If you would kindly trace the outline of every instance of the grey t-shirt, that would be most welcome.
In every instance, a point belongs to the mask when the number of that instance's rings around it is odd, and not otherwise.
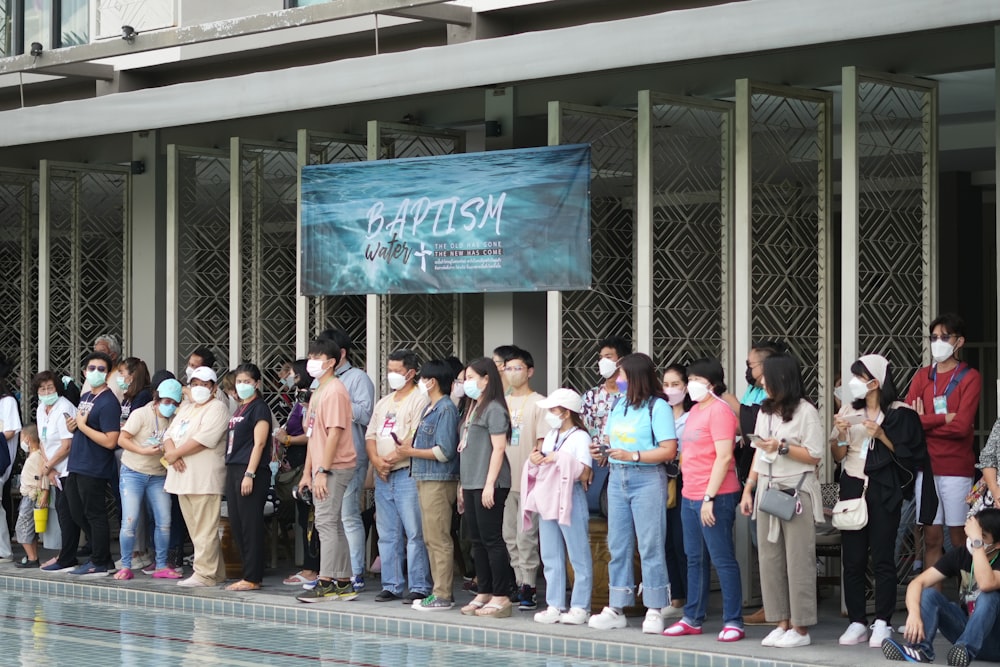
[[[502,434],[506,437],[509,422],[509,418],[504,406],[496,402],[490,402],[477,417],[463,425],[463,436],[466,440],[466,445],[460,455],[460,476],[462,489],[471,490],[484,489],[492,453],[491,434]],[[511,488],[510,464],[504,455],[495,488]]]

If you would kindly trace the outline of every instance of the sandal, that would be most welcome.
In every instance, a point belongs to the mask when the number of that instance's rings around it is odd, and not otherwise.
[[[175,569],[168,567],[164,567],[153,572],[151,576],[156,579],[170,579],[175,580],[180,579],[184,576]]]
[[[463,615],[473,616],[477,615],[477,612],[486,606],[485,602],[478,601],[474,599],[466,605],[460,610]]]
[[[725,626],[720,632],[717,639],[720,642],[735,642],[744,639],[745,633],[742,628],[731,626]]]
[[[134,574],[130,568],[121,568],[114,574],[114,579],[124,581],[132,580],[134,578]]]
[[[702,634],[702,628],[690,625],[686,621],[681,620],[665,629],[662,633],[663,636],[675,636],[698,635]]]
[[[300,572],[284,579],[282,584],[289,585],[293,585],[312,584],[316,582],[316,578],[310,579],[304,576]]]
[[[484,606],[475,612],[475,615],[481,617],[505,618],[511,616],[513,605],[509,603],[505,604],[489,603]]]
[[[245,580],[241,580],[225,587],[225,590],[230,591],[249,591],[260,590],[261,586],[259,583],[250,582]]]

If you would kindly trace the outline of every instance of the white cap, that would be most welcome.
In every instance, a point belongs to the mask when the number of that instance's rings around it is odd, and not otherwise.
[[[576,413],[580,413],[582,406],[582,398],[576,391],[566,388],[561,388],[554,391],[546,398],[537,403],[538,407],[546,409],[557,407],[562,407]]]
[[[195,369],[194,370],[191,375],[191,379],[196,379],[204,381],[210,381],[217,384],[218,379],[215,371],[208,367],[202,366]]]

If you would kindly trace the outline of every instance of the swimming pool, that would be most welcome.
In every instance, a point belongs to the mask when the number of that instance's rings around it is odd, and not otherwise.
[[[86,601],[49,595],[37,596],[8,592],[0,597],[0,664],[33,667],[39,665],[71,665],[82,667],[252,666],[288,667],[304,665],[450,667],[466,667],[471,664],[516,664],[520,667],[589,667],[608,663],[408,638],[387,637],[339,630],[304,627],[158,609],[132,607],[116,603]]]

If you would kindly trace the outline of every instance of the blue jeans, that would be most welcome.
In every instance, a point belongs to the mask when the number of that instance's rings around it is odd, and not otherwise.
[[[921,601],[921,618],[924,624],[925,640],[919,644],[927,651],[929,656],[934,656],[933,642],[938,629],[950,643],[964,645],[973,659],[995,662],[1000,660],[1000,591],[981,592],[976,601],[974,613],[967,618],[957,603],[952,602],[936,589],[929,588],[922,590]]]
[[[167,567],[167,556],[171,531],[171,497],[164,489],[165,475],[148,475],[134,471],[122,464],[119,476],[119,486],[122,503],[122,519],[119,539],[123,567],[131,569],[135,538],[135,526],[140,514],[143,510],[144,497],[152,511],[153,521],[153,536],[156,559],[156,568],[161,569]]]
[[[342,519],[350,550],[350,557],[353,576],[362,576],[365,570],[365,549],[366,537],[364,525],[361,515],[360,501],[368,466],[366,461],[364,465],[359,465],[355,470],[346,490],[342,506]]]
[[[566,610],[566,551],[574,570],[574,583],[569,606],[589,611],[592,589],[593,574],[592,559],[589,540],[589,510],[586,495],[581,484],[576,482],[573,489],[570,525],[566,526],[560,525],[557,520],[539,520],[540,553],[543,561],[546,584],[546,601],[548,606]]]
[[[723,621],[726,626],[742,628],[742,590],[740,573],[734,550],[733,529],[740,492],[717,495],[713,504],[715,525],[711,527],[702,525],[701,516],[702,501],[698,500],[681,499],[684,548],[688,564],[688,596],[684,611],[684,621],[695,627],[700,627],[705,619],[710,587],[710,567],[714,564],[721,585],[723,600]]]
[[[612,464],[608,484],[608,546],[610,555],[609,570],[609,606],[617,608],[631,606],[635,600],[633,562],[637,536],[642,572],[643,603],[648,608],[657,610],[667,605],[667,577],[665,554],[667,479],[663,465],[648,466]]]
[[[409,470],[405,468],[389,474],[388,481],[383,481],[377,475],[375,482],[376,524],[379,535],[379,549],[382,565],[381,580],[383,589],[401,596],[407,589],[403,574],[404,550],[407,564],[409,589],[414,592],[429,594],[433,587],[430,575],[429,561],[422,535],[422,522],[415,479],[409,476]]]

